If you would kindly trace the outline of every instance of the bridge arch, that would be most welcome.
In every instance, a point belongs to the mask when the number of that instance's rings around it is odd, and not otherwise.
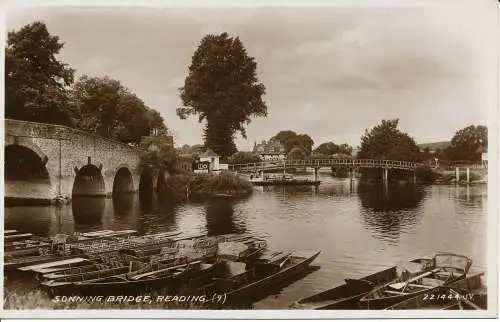
[[[125,166],[120,166],[114,177],[113,184],[113,194],[119,193],[132,192],[134,191],[134,184],[132,174],[129,169],[129,168]]]
[[[72,195],[81,196],[101,196],[105,195],[105,185],[103,176],[101,172],[102,167],[98,167],[92,164],[87,164],[80,169],[76,171],[76,176],[73,184]]]
[[[29,199],[34,197],[45,196],[48,200],[51,194],[52,186],[50,174],[46,166],[46,157],[42,154],[38,153],[30,148],[23,145],[13,144],[5,146],[4,165],[5,196],[18,195],[20,190]]]
[[[18,137],[12,137],[8,136],[4,139],[6,143],[5,148],[13,146],[16,146],[23,147],[34,152],[45,166],[46,162],[47,164],[48,158],[45,153],[43,153],[41,148],[30,140],[26,138]]]

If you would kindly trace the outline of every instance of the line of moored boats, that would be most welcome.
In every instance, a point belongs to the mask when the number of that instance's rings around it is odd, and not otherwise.
[[[246,234],[231,234],[216,236],[208,236],[201,234],[184,235],[179,231],[140,235],[132,230],[115,231],[111,230],[46,237],[40,237],[7,229],[4,233],[4,271],[6,275],[15,271],[32,276],[49,295],[139,295],[149,293],[179,295],[204,295],[207,299],[217,294],[224,294],[224,307],[237,307],[265,296],[274,288],[298,279],[310,269],[311,264],[319,255],[321,251],[270,251],[265,240]],[[472,261],[468,257],[456,254],[442,253],[429,258],[413,260],[403,265],[398,265],[359,279],[346,279],[345,283],[320,293],[296,301],[289,306],[296,309],[486,309],[487,301],[484,274],[468,274]],[[206,304],[213,307],[217,303]]]

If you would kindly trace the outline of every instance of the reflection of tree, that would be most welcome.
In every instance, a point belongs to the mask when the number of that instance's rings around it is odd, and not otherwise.
[[[140,200],[140,206],[141,212],[138,223],[138,229],[140,232],[163,231],[169,231],[175,228],[176,222],[175,222],[178,203],[176,200],[172,199],[170,195],[165,193],[160,194],[152,191],[144,191],[139,194]]]
[[[206,205],[206,218],[207,234],[211,236],[232,233],[244,233],[246,229],[244,223],[240,217],[238,216],[235,218],[233,206],[230,200],[221,199],[219,200],[210,200]]]
[[[77,225],[81,225],[87,227],[100,225],[101,223],[102,216],[104,212],[106,198],[102,197],[76,196],[74,196],[72,200],[72,209],[74,220]]]
[[[424,190],[420,187],[412,185],[382,186],[384,185],[366,185],[360,184],[358,187],[358,194],[360,198],[362,207],[361,216],[365,223],[365,228],[374,232],[377,238],[393,242],[397,241],[402,230],[406,230],[415,226],[421,214],[418,210],[421,206],[425,195]]]

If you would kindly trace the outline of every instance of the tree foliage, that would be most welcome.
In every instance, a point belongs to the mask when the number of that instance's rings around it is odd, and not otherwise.
[[[236,153],[229,157],[228,162],[231,164],[239,164],[258,163],[262,161],[258,155],[251,152],[238,151]]]
[[[358,158],[375,159],[402,160],[405,161],[417,161],[421,160],[420,150],[413,138],[406,133],[402,132],[398,129],[398,119],[393,120],[384,120],[379,124],[373,127],[370,131],[366,130],[364,134],[361,138],[361,143]]]
[[[288,156],[295,147],[301,150],[303,156],[310,156],[314,142],[310,136],[306,134],[297,134],[296,132],[289,130],[284,130],[276,134],[272,139],[278,140],[284,146],[285,152]],[[294,151],[294,155],[297,155],[298,151]]]
[[[156,135],[165,136],[169,134],[162,117],[158,112],[147,107],[144,102],[117,80],[112,79],[106,76],[102,78],[94,77],[82,76],[74,85],[71,91],[72,110],[74,114],[75,124],[78,128],[103,136],[119,140],[126,143],[138,144],[143,136],[148,136],[152,129],[157,129]]]
[[[445,149],[445,153],[450,160],[455,161],[477,161],[481,160],[481,153],[487,150],[488,142],[488,132],[486,126],[478,125],[479,126],[470,125],[456,132],[451,141],[451,146]]]
[[[317,154],[321,154],[326,156],[330,156],[336,154],[352,155],[352,150],[353,150],[351,146],[346,143],[345,143],[338,145],[332,142],[326,142],[321,144],[313,151]]]
[[[206,35],[201,41],[194,53],[184,85],[179,91],[183,106],[177,109],[177,113],[180,118],[184,119],[191,115],[198,115],[200,122],[206,121],[204,132],[205,145],[221,156],[228,157],[235,152],[234,136],[238,131],[246,139],[245,125],[250,123],[252,117],[267,116],[267,107],[262,97],[265,93],[265,86],[259,82],[256,73],[256,63],[253,58],[248,55],[242,43],[238,37],[232,38],[225,32],[218,35],[212,34]]]
[[[58,60],[56,56],[64,46],[57,36],[50,35],[45,24],[41,22],[35,22],[23,27],[18,31],[12,31],[8,33],[7,44],[5,51],[5,117],[15,119],[56,124],[71,125],[71,119],[68,112],[68,105],[66,91],[68,86],[73,83],[74,70],[64,63]]]

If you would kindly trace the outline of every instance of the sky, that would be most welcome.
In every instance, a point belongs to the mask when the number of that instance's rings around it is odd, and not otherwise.
[[[7,10],[7,30],[11,31],[37,20],[45,22],[50,33],[58,36],[65,43],[59,58],[76,69],[77,75],[102,76],[107,75],[120,81],[139,96],[150,107],[159,111],[175,134],[176,146],[202,143],[202,127],[196,116],[182,121],[176,114],[176,108],[181,106],[178,88],[183,85],[192,56],[204,34],[226,32],[233,36],[239,36],[249,55],[255,57],[258,77],[267,88],[264,98],[268,107],[268,117],[254,118],[247,128],[247,140],[237,134],[236,143],[239,150],[251,150],[255,141],[266,140],[282,130],[291,130],[310,135],[317,146],[323,142],[348,143],[356,148],[363,133],[384,119],[400,118],[400,129],[408,133],[419,143],[449,140],[458,129],[473,124],[488,124],[493,85],[491,52],[492,36],[490,6],[476,5],[479,1],[452,6],[438,0],[433,6],[417,2],[409,6],[252,7],[160,7],[155,8],[129,7],[25,7]]]

